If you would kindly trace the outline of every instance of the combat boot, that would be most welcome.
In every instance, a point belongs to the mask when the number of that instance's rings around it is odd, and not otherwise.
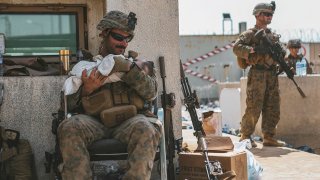
[[[271,136],[267,135],[264,135],[263,144],[265,146],[281,147],[285,146],[285,143],[279,141],[275,139]]]
[[[250,139],[251,145],[254,149],[255,147],[256,149],[257,145],[253,139],[252,140],[251,136],[249,136],[241,134],[241,136],[239,142],[240,142],[246,139]]]

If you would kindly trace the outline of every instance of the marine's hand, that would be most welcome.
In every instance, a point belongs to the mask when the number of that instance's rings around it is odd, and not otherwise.
[[[82,94],[82,96],[87,96],[93,92],[95,90],[102,86],[104,81],[107,79],[107,76],[103,76],[96,68],[94,68],[91,73],[89,77],[87,77],[87,71],[86,69],[82,71],[82,74],[81,79],[83,83]]]
[[[141,60],[137,59],[135,62],[136,65],[141,69],[144,74],[149,75],[153,75],[154,73],[154,63],[151,61]]]
[[[137,66],[141,69],[143,70],[144,68],[144,64],[147,62],[144,60],[136,59],[136,61],[134,61]]]

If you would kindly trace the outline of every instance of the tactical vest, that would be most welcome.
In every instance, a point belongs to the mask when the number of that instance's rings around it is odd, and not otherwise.
[[[249,60],[239,57],[237,57],[237,62],[239,67],[243,69],[246,69],[248,66],[253,65],[260,64],[264,64],[266,60],[264,56],[261,60],[261,57],[257,59],[255,58],[254,60],[250,60],[250,57]],[[260,46],[260,47],[264,44],[261,44],[260,40],[256,39],[253,37],[247,45],[249,45],[253,47]],[[270,32],[266,34],[272,42],[277,42],[279,39],[280,38],[273,33]],[[248,29],[251,30],[253,35],[254,36],[258,30],[259,29],[253,28]],[[270,31],[269,28],[268,30]],[[268,48],[267,46],[266,49]],[[257,57],[256,55],[255,57]]]
[[[134,116],[140,111],[144,111],[146,103],[136,92],[123,82],[117,82],[113,83],[107,84],[100,89],[96,92],[89,96],[82,98],[82,104],[86,114],[91,115],[96,117],[100,117],[101,121],[103,122],[105,126],[109,127],[113,127]]]

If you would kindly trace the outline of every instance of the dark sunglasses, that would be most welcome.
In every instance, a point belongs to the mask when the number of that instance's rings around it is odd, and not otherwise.
[[[131,41],[133,37],[131,35],[127,36],[123,36],[117,33],[111,32],[110,31],[110,36],[114,39],[120,42],[125,41],[126,42],[130,42]]]
[[[267,17],[269,17],[273,16],[273,14],[268,12],[261,12],[261,14]]]

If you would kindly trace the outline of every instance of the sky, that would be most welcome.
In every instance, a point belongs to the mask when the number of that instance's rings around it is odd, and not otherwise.
[[[179,31],[180,35],[199,35],[218,34],[222,34],[223,24],[223,20],[222,13],[230,13],[233,26],[233,34],[238,34],[239,30],[238,31],[239,22],[247,22],[247,29],[253,27],[255,23],[255,18],[252,14],[252,11],[255,5],[262,2],[269,3],[272,1],[250,0],[179,0]],[[269,26],[273,31],[282,35],[281,41],[286,41],[292,38],[301,38],[303,42],[320,42],[320,0],[275,0],[276,4],[276,8],[272,22]],[[225,27],[225,34],[231,34],[231,21],[225,21],[224,25]]]

